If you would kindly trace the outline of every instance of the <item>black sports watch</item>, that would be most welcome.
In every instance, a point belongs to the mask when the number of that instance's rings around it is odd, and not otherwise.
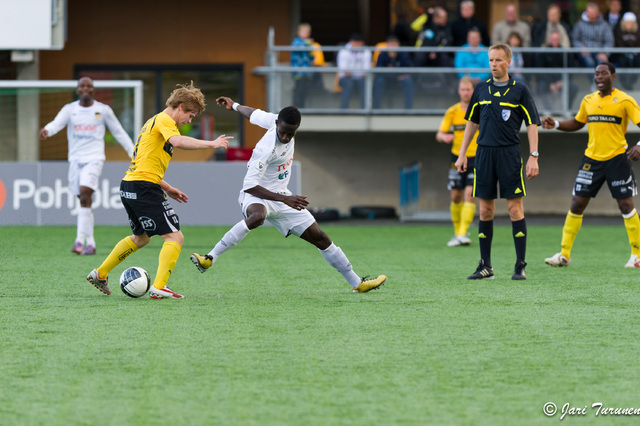
[[[539,157],[539,153],[538,151],[534,151],[530,153],[530,156],[538,158],[536,157]]]

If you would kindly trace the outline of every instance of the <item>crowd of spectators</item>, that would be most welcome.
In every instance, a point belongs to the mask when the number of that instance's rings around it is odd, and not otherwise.
[[[515,49],[509,74],[516,79],[533,85],[540,94],[549,94],[557,99],[557,93],[563,89],[561,74],[551,74],[534,76],[521,72],[528,67],[580,67],[593,68],[600,63],[610,61],[620,68],[640,68],[640,55],[633,53],[611,53],[606,50],[613,47],[640,48],[640,36],[636,13],[623,9],[621,0],[609,0],[604,13],[596,2],[589,2],[572,25],[562,19],[562,8],[554,3],[547,8],[544,19],[530,22],[521,18],[516,4],[507,4],[504,10],[504,18],[493,25],[490,34],[484,22],[476,16],[476,9],[473,0],[462,0],[456,17],[439,5],[423,10],[416,6],[417,2],[396,0],[394,11],[395,25],[391,26],[389,39],[377,44],[382,49],[373,52],[373,58],[357,48],[365,45],[360,35],[351,39],[337,56],[337,66],[342,69],[337,78],[336,90],[342,92],[341,108],[347,108],[353,92],[357,92],[362,106],[364,101],[364,73],[353,72],[353,68],[386,67],[459,67],[458,77],[469,76],[476,82],[488,76],[488,72],[469,71],[464,68],[483,68],[488,70],[489,65],[486,48],[494,44],[508,44]],[[374,84],[374,107],[379,107],[386,87],[393,83],[403,91],[405,108],[411,108],[412,98],[408,93],[418,82],[420,76],[400,73],[376,73]],[[426,47],[461,47],[457,53],[440,51],[396,52],[388,50],[389,40],[393,46]],[[299,91],[311,85],[309,74],[299,72],[294,74],[297,98],[301,99]],[[638,79],[637,74],[621,73],[618,82],[627,90],[632,90]],[[519,47],[548,47],[550,52],[538,53],[518,52]],[[568,55],[551,50],[572,47],[585,49],[581,52]],[[576,85],[572,82],[569,88],[570,99],[575,97]],[[312,53],[302,61],[292,53],[298,63],[311,63]],[[293,45],[309,45],[311,41],[302,41],[299,35]],[[456,86],[457,78],[447,84]]]

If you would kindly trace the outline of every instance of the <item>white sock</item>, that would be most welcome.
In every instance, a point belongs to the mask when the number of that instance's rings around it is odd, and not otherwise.
[[[349,283],[353,288],[357,288],[361,281],[361,278],[353,271],[352,266],[348,259],[341,249],[333,243],[326,249],[320,251],[325,260],[341,274]]]
[[[87,240],[87,245],[92,244],[95,248],[95,243],[93,235],[94,233],[94,217],[93,213],[92,208],[88,207],[80,207],[78,215],[78,234],[84,236]]]
[[[242,220],[231,228],[215,246],[209,253],[213,260],[214,261],[223,253],[243,240],[250,231],[246,224],[244,220]]]

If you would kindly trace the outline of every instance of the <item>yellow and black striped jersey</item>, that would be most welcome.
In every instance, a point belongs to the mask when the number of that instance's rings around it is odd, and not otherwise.
[[[580,122],[588,124],[588,144],[585,152],[586,156],[598,161],[605,161],[625,152],[627,147],[625,135],[630,120],[635,124],[640,123],[640,108],[634,98],[619,90],[614,88],[611,94],[601,98],[597,91],[586,95],[581,102],[580,108],[574,119]]]
[[[537,109],[531,93],[527,86],[510,78],[506,85],[497,85],[491,78],[483,82],[478,83],[475,88],[469,104],[465,118],[480,125],[477,143],[483,146],[506,146],[520,144],[519,133],[524,120],[525,126],[534,125],[541,125]]]
[[[448,133],[453,131],[454,137],[452,143],[451,152],[457,156],[459,155],[461,146],[467,121],[464,117],[466,112],[467,111],[461,108],[461,103],[459,102],[448,108],[441,122],[439,129],[440,131]],[[467,157],[476,157],[478,131],[477,131],[470,143],[466,153]]]
[[[123,180],[128,181],[145,181],[160,184],[167,169],[168,165],[173,153],[173,145],[167,141],[173,136],[180,135],[175,122],[167,113],[161,112],[148,120],[142,128],[138,136],[134,149],[132,160],[129,168]]]

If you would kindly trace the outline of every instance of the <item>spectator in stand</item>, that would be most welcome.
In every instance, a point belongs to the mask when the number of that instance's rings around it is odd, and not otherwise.
[[[412,23],[421,16],[425,11],[417,5],[417,0],[396,0],[393,9],[395,21],[392,32],[399,40],[401,45],[406,46],[414,46],[416,39],[416,31],[411,28]]]
[[[609,48],[614,47],[614,38],[613,33],[609,24],[605,22],[596,3],[588,3],[586,9],[586,20],[580,19],[575,25],[571,34],[572,42],[575,47],[588,48]],[[607,52],[590,52],[585,49],[578,57],[582,66],[589,68],[595,68],[597,64],[609,61]],[[589,81],[593,80],[589,77]]]
[[[419,33],[416,47],[448,47],[453,45],[453,38],[450,26],[448,22],[448,13],[444,8],[436,6]],[[417,52],[414,56],[416,66],[451,67],[453,62],[451,53],[447,52]]]
[[[517,51],[518,48],[522,47],[522,39],[519,33],[514,31],[509,35],[507,44],[512,47],[512,59],[508,69],[509,71],[509,76],[518,82],[526,85],[526,80],[523,75],[520,71],[525,67],[525,63],[523,53]]]
[[[483,21],[475,17],[474,18],[475,9],[475,5],[473,1],[469,0],[465,0],[460,3],[460,17],[455,20],[451,25],[454,46],[461,46],[468,42],[467,37],[467,33],[472,29],[476,29],[481,34],[481,41],[484,46],[490,46],[490,41],[489,34]]]
[[[305,108],[306,97],[307,93],[313,82],[313,73],[298,71],[291,73],[294,81],[293,104],[299,108]],[[297,35],[292,42],[290,46],[308,48],[312,47],[313,40],[310,38],[311,32],[311,26],[307,23],[298,24]],[[313,52],[309,50],[291,51],[291,66],[296,67],[312,67],[313,63]]]
[[[559,73],[539,74],[538,79],[537,92],[543,108],[547,110],[560,109],[562,105],[556,103],[560,98],[561,93],[564,86],[563,75]],[[554,31],[549,34],[547,41],[541,45],[549,49],[543,53],[537,54],[535,60],[535,66],[542,68],[564,68],[571,65],[570,63],[565,64],[564,54],[560,52],[554,54],[552,50],[562,48],[562,36],[559,31]],[[569,79],[569,107],[573,102],[578,90],[577,85]]]
[[[364,40],[360,34],[353,34],[345,47],[339,51],[337,58],[337,65],[339,69],[339,85],[342,89],[340,108],[347,109],[354,89],[358,90],[361,106],[364,110],[365,103],[365,84],[366,70],[371,69],[371,51],[363,49],[364,45]]]
[[[609,0],[609,7],[608,11],[604,13],[603,18],[610,26],[614,32],[618,28],[620,27],[624,13],[622,9],[622,5],[620,0]]]
[[[491,42],[494,44],[508,44],[509,36],[514,32],[518,33],[522,41],[522,47],[529,47],[531,42],[531,29],[529,24],[519,19],[518,12],[514,4],[508,4],[505,9],[505,19],[496,23],[493,28]]]
[[[411,74],[391,73],[380,73],[375,75],[373,90],[373,108],[380,108],[385,89],[388,83],[397,85],[401,87],[403,92],[405,109],[411,109],[413,102],[413,90],[414,86]],[[376,67],[381,68],[389,68],[412,67],[413,63],[409,53],[407,52],[400,52],[393,50],[384,50],[379,54]],[[386,49],[392,49],[400,46],[399,39],[393,35],[387,38],[386,43]]]
[[[570,29],[568,24],[561,20],[561,10],[558,5],[552,4],[547,8],[547,19],[539,22],[534,25],[532,32],[532,47],[541,47],[548,39],[552,32],[558,32],[560,37],[560,47],[567,48],[571,48]]]
[[[461,47],[465,48],[457,52],[455,56],[454,63],[455,68],[489,68],[489,57],[484,45],[481,42],[481,34],[476,28],[469,31],[467,36],[468,42]],[[489,72],[458,72],[458,77],[462,78],[463,76],[468,75],[474,82],[476,85],[479,81],[489,78]]]
[[[637,17],[633,12],[626,12],[623,16],[619,27],[615,29],[614,34],[616,47],[621,47],[636,48],[640,47],[640,34],[638,30]],[[640,55],[630,52],[616,55],[615,61],[619,68],[640,68]],[[627,73],[619,73],[619,79],[623,87],[627,90],[632,90],[636,82],[638,77],[636,73],[629,74]]]

